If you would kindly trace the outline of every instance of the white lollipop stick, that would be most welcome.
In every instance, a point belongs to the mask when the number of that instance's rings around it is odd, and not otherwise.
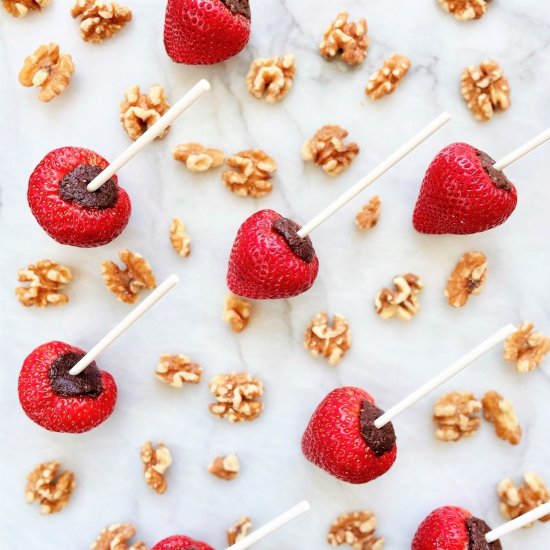
[[[349,202],[396,164],[450,120],[450,116],[447,112],[443,112],[422,130],[398,149],[368,174],[348,190],[301,228],[297,233],[302,238],[306,237],[317,227]]]
[[[253,544],[295,519],[310,509],[310,504],[306,501],[302,501],[297,505],[274,519],[265,525],[256,530],[246,537],[226,549],[228,550],[243,550],[248,548]]]
[[[550,502],[547,502],[528,512],[494,529],[485,535],[485,539],[489,544],[512,532],[523,527],[528,524],[537,520],[549,514],[550,514]]]
[[[114,175],[129,161],[151,142],[169,126],[189,107],[211,88],[208,80],[201,80],[180,99],[154,124],[131,145],[123,152],[87,185],[88,192],[94,192],[105,183]]]
[[[380,429],[391,421],[397,416],[434,390],[443,384],[490,350],[496,345],[503,341],[517,329],[512,324],[508,324],[488,338],[442,372],[423,385],[375,420],[374,424],[376,428]]]
[[[76,375],[80,373],[88,366],[122,334],[128,329],[174,287],[179,283],[179,278],[173,273],[159,286],[151,293],[123,319],[79,361],[69,370],[69,374]]]
[[[524,156],[550,139],[550,128],[549,128],[532,139],[525,144],[503,158],[494,164],[494,168],[498,170],[502,170],[511,164]]]

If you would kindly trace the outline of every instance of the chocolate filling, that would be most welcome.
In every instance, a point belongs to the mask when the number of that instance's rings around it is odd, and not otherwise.
[[[232,13],[239,14],[247,18],[247,19],[251,19],[251,14],[250,9],[249,0],[220,0]]]
[[[56,358],[51,365],[48,373],[53,391],[57,394],[64,397],[73,397],[82,396],[97,397],[103,392],[103,386],[100,372],[94,361],[82,372],[77,375],[70,375],[69,370],[85,355],[72,352],[68,352]]]
[[[502,550],[502,545],[498,540],[491,543],[486,542],[485,535],[492,530],[491,529],[486,522],[481,519],[471,516],[466,520],[466,524],[469,540],[468,550]]]
[[[310,237],[301,238],[297,233],[300,227],[297,223],[287,218],[281,217],[272,222],[272,229],[282,236],[295,255],[307,263],[311,263],[314,259],[316,255]]]
[[[493,183],[498,189],[502,189],[508,191],[512,189],[513,185],[503,172],[494,168],[495,161],[486,153],[477,149],[477,155],[485,172],[486,172],[491,179]]]
[[[101,210],[112,208],[117,203],[118,197],[118,189],[116,183],[111,179],[104,184],[95,192],[89,192],[86,187],[102,170],[99,166],[95,166],[86,164],[80,164],[65,176],[59,183],[59,194],[63,200],[76,203],[85,208]]]
[[[360,420],[361,432],[363,439],[376,456],[380,456],[390,451],[395,446],[396,438],[393,426],[391,422],[379,429],[374,425],[374,421],[385,412],[368,401],[363,399],[360,415]]]

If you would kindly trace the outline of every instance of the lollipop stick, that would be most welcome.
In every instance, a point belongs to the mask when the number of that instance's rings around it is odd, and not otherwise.
[[[293,520],[309,510],[311,505],[306,501],[302,501],[297,505],[274,519],[265,525],[256,530],[246,537],[226,549],[228,550],[244,550],[265,537]]]
[[[375,420],[374,424],[377,428],[381,428],[390,422],[397,416],[421,399],[464,369],[495,346],[504,340],[516,330],[513,324],[508,324],[473,349],[449,367],[412,393],[404,399]]]
[[[550,139],[550,128],[549,128],[532,139],[525,144],[503,158],[494,164],[494,168],[498,170],[502,170],[514,162],[518,160],[530,152]]]
[[[87,186],[88,192],[94,192],[105,183],[129,161],[160,134],[170,125],[189,107],[211,88],[208,80],[201,80],[179,100],[154,124],[131,145],[124,151],[97,176]]]
[[[398,149],[379,165],[347,191],[343,194],[306,224],[298,231],[298,235],[302,238],[308,235],[317,227],[349,202],[418,146],[450,120],[450,116],[447,112],[443,112],[422,130]]]
[[[82,372],[91,363],[119,337],[123,333],[129,328],[175,286],[178,284],[179,280],[177,276],[172,274],[136,307],[101,340],[77,363],[68,371],[72,375],[76,375]]]
[[[485,535],[486,543],[491,543],[512,532],[523,527],[528,524],[533,522],[545,516],[550,514],[550,502],[547,502],[528,512],[494,529]]]

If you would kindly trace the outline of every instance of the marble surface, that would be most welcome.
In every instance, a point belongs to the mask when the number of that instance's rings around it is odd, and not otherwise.
[[[69,13],[69,2],[55,0],[47,10],[18,21],[0,10],[0,56],[1,312],[2,353],[0,415],[0,546],[8,550],[86,549],[103,527],[116,521],[133,521],[147,544],[181,531],[224,549],[225,530],[244,513],[258,526],[305,497],[313,506],[310,514],[256,546],[264,550],[324,549],[328,524],[340,513],[366,508],[374,510],[388,550],[407,549],[418,523],[437,505],[461,504],[495,525],[502,522],[494,489],[500,479],[536,469],[550,484],[549,364],[523,377],[503,361],[497,348],[445,386],[444,390],[499,391],[515,403],[525,434],[516,448],[498,439],[486,422],[475,437],[453,445],[436,442],[431,421],[432,395],[395,421],[399,446],[398,461],[387,475],[365,486],[346,486],[305,461],[298,443],[311,411],[328,391],[339,385],[359,385],[373,393],[381,406],[386,408],[506,322],[529,320],[550,333],[548,235],[548,145],[507,170],[519,189],[519,205],[509,222],[495,230],[475,236],[421,236],[412,229],[411,214],[423,172],[434,154],[450,141],[466,140],[499,158],[549,125],[550,18],[547,3],[534,0],[496,0],[481,21],[462,24],[444,12],[435,1],[252,1],[253,32],[249,47],[238,57],[217,67],[180,67],[169,61],[162,46],[163,2],[128,0],[135,20],[114,39],[101,45],[84,44]],[[26,205],[27,176],[46,152],[64,144],[87,146],[111,159],[130,143],[118,120],[118,103],[128,85],[162,83],[173,102],[201,76],[211,80],[212,92],[175,124],[165,139],[154,144],[120,172],[120,180],[132,197],[134,212],[125,234],[107,246],[86,251],[57,245],[40,230]],[[88,349],[130,309],[105,290],[99,264],[126,246],[148,257],[159,280],[176,271],[182,285],[102,356],[98,364],[115,374],[120,391],[116,413],[100,428],[81,436],[50,434],[27,420],[19,406],[15,387],[22,359],[37,345],[57,338]],[[312,236],[322,265],[313,290],[293,300],[256,303],[249,329],[235,336],[221,320],[226,262],[236,228],[252,212],[269,206],[303,223],[445,108],[453,114],[452,122]],[[258,200],[238,198],[221,185],[219,171],[193,176],[171,158],[171,147],[190,139],[231,152],[254,147],[265,148],[279,163],[273,194]],[[490,55],[501,63],[512,87],[512,108],[485,125],[475,122],[458,94],[458,78],[463,68]],[[234,369],[250,371],[265,383],[265,413],[257,422],[233,426],[209,414],[208,378]],[[46,257],[70,266],[75,274],[67,307],[40,310],[23,308],[13,296],[17,268]],[[56,41],[73,56],[77,71],[67,92],[49,104],[39,103],[36,90],[21,88],[16,77],[25,56],[47,41]],[[368,19],[371,41],[367,62],[356,70],[322,60],[316,49],[324,28],[340,8]],[[55,459],[76,473],[78,487],[67,509],[46,518],[24,501],[24,478],[37,462]],[[325,123],[339,123],[362,148],[350,171],[333,180],[299,158],[301,143]],[[293,91],[275,107],[255,99],[245,91],[244,76],[253,57],[295,53],[299,65]],[[346,314],[352,329],[353,347],[337,368],[309,356],[301,346],[308,319],[321,310]],[[397,272],[417,272],[425,281],[420,314],[411,322],[383,321],[373,313],[372,298]],[[462,310],[450,309],[441,292],[457,257],[467,250],[482,250],[488,257],[490,273],[485,289]],[[362,92],[368,76],[394,50],[412,58],[412,71],[394,95],[373,104]],[[205,382],[178,391],[160,384],[152,374],[160,353],[186,353],[205,368]],[[164,441],[174,453],[167,494],[158,496],[143,483],[139,447],[146,440]],[[229,484],[212,477],[205,468],[214,455],[236,451],[241,458],[242,476]],[[382,197],[383,209],[379,227],[360,234],[352,223],[355,212],[374,192]],[[505,549],[548,549],[550,526],[539,525],[506,538]],[[193,241],[192,257],[182,260],[169,248],[168,229],[172,216],[184,218]]]

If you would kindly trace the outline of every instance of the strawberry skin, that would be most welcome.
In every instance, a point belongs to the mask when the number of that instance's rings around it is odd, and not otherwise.
[[[445,506],[437,509],[427,516],[425,520],[420,525],[414,537],[412,544],[412,550],[468,550],[469,542],[469,536],[465,521],[471,516],[471,513],[464,509],[459,507]]]
[[[238,54],[247,44],[250,36],[250,9],[248,0],[168,0],[166,11],[164,27],[164,43],[167,54],[174,62],[192,65],[202,65],[215,64],[226,60]]]
[[[164,539],[159,542],[152,547],[151,550],[215,550],[210,546],[203,542],[197,541],[186,536],[179,535],[175,535]]]
[[[254,299],[273,299],[293,297],[306,291],[312,286],[318,273],[319,263],[308,237],[301,239],[295,234],[299,226],[290,220],[285,219],[273,210],[261,210],[247,219],[239,229],[230,254],[227,276],[227,285],[232,292],[238,295]],[[288,239],[275,229],[273,225],[281,222],[287,225],[290,235]],[[295,251],[304,252],[300,257]]]
[[[116,175],[93,194],[82,189],[86,181],[93,179],[92,175],[108,166],[108,162],[102,157],[91,150],[74,147],[63,147],[49,152],[32,172],[29,181],[27,197],[31,211],[40,225],[53,239],[62,244],[80,247],[94,247],[109,243],[125,229],[131,213],[131,204],[127,193],[118,185]],[[81,189],[75,188],[78,172],[93,171],[86,180],[80,177]]]
[[[80,349],[58,341],[54,341],[39,346],[25,359],[19,376],[18,387],[19,400],[24,411],[31,420],[50,431],[69,433],[80,433],[88,431],[105,421],[112,413],[116,404],[117,390],[113,377],[108,373],[97,369],[94,362],[82,373],[73,377],[67,374],[68,377],[79,378],[79,382],[87,386],[77,395],[62,395],[52,387],[54,377],[58,383],[64,383],[63,377],[52,375],[54,363],[61,358],[69,357],[73,360],[66,367],[72,366],[86,353]],[[90,378],[96,378],[90,382]]]
[[[432,234],[471,234],[485,231],[498,226],[505,222],[515,209],[517,202],[517,194],[516,189],[503,173],[493,168],[494,160],[485,153],[466,143],[453,143],[438,153],[428,168],[422,184],[413,215],[413,225],[418,232]]]
[[[390,450],[378,455],[368,445],[362,434],[360,415],[364,401],[374,405],[374,399],[368,392],[356,387],[342,387],[334,390],[327,395],[314,412],[303,435],[302,442],[302,451],[308,460],[340,480],[355,484],[366,483],[382,475],[390,469],[396,458],[397,449],[394,441]]]

